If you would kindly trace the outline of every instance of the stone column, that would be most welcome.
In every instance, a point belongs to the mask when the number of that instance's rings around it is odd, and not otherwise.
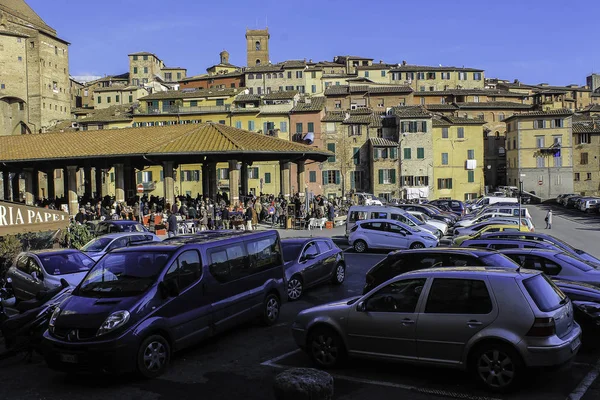
[[[124,184],[124,197],[126,200],[133,189],[134,193],[136,188],[135,181],[135,171],[133,167],[129,164],[124,164],[123,168]]]
[[[35,197],[33,189],[34,185],[33,181],[35,178],[35,171],[31,168],[24,169],[25,181],[25,205],[33,205]]]
[[[209,170],[209,166],[206,162],[202,164],[201,169],[202,191],[202,196],[203,198],[209,195],[209,191],[210,184],[209,179],[210,175]]]
[[[55,190],[55,182],[54,169],[51,169],[46,172],[47,193],[46,195],[48,199],[53,199],[56,197]]]
[[[246,162],[242,162],[241,166],[240,175],[241,195],[243,200],[246,200],[246,196],[248,195],[248,165]]]
[[[92,172],[91,167],[87,166],[88,167],[84,167],[84,195],[87,199],[91,199],[93,194],[92,191]]]
[[[67,176],[65,177],[68,184],[68,205],[69,213],[72,217],[77,214],[79,207],[78,197],[77,190],[77,166],[67,166]]]
[[[280,162],[280,192],[282,193],[286,200],[289,200],[290,194],[290,162]]]
[[[173,161],[167,161],[163,163],[163,174],[164,194],[165,202],[172,206],[175,200],[174,191],[173,166],[174,165]]]
[[[124,164],[114,164],[115,186],[115,198],[116,202],[121,202],[125,201],[125,195],[124,172]]]
[[[101,168],[95,167],[94,169],[95,171],[94,176],[95,196],[101,198],[105,195],[103,193],[102,190],[103,187],[102,182],[102,176],[103,172]]]
[[[239,205],[240,198],[239,195],[239,188],[240,170],[237,169],[237,160],[230,160],[229,163],[229,197],[231,206],[238,204]]]
[[[10,172],[8,171],[2,171],[3,177],[3,199],[7,201],[8,200],[10,200],[10,194],[11,196],[10,189]]]
[[[32,204],[34,204],[40,197],[40,174],[39,170],[35,169],[33,169],[32,174],[32,183],[31,192],[33,196],[33,200]]]
[[[216,163],[213,162],[208,164],[208,179],[209,197],[214,201],[216,201],[217,192],[218,188],[217,187],[218,185],[216,171]]]
[[[68,203],[68,172],[67,168],[63,168],[62,170],[63,188],[63,197]]]
[[[19,176],[20,174],[19,172],[15,172],[13,175],[11,183],[12,193],[12,201],[15,202],[20,202],[20,190],[19,186],[20,180]]]
[[[297,190],[299,194],[300,192],[300,196],[304,196],[306,189],[306,178],[305,165],[305,161],[298,161],[297,163],[296,161],[297,169]]]

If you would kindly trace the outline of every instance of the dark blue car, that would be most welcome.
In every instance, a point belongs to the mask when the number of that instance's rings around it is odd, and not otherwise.
[[[157,377],[166,370],[172,353],[258,316],[265,324],[272,325],[278,320],[281,303],[286,297],[282,250],[278,233],[274,230],[234,235],[230,237],[154,244],[118,249],[106,254],[90,271],[68,299],[61,303],[51,317],[48,330],[45,334],[45,358],[51,368],[66,371],[100,370],[117,373],[136,372],[146,377]]]

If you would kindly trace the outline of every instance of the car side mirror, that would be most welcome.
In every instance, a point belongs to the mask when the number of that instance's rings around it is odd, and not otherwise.
[[[366,302],[364,301],[360,301],[359,303],[358,301],[357,308],[356,306],[357,311],[362,312],[366,312]]]

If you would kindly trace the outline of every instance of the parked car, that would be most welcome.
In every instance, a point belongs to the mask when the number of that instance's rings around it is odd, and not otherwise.
[[[472,204],[470,210],[475,211],[489,205],[492,205],[498,203],[519,203],[518,198],[513,198],[501,196],[484,196],[480,198],[476,202]]]
[[[553,280],[557,287],[570,298],[573,304],[575,321],[582,327],[584,339],[584,343],[587,335],[591,339],[595,339],[600,331],[600,288],[596,285],[588,284],[580,282],[567,281],[563,280]]]
[[[481,221],[467,226],[455,227],[453,230],[453,234],[456,238],[456,236],[470,235],[474,233],[479,231],[486,226],[500,224],[515,225],[518,229],[519,222],[519,218],[514,218],[510,216],[504,216],[502,217],[494,217],[487,219]],[[522,226],[528,226],[526,221],[522,220],[521,223]]]
[[[438,200],[433,200],[426,204],[431,204],[436,206],[445,205],[451,212],[456,213],[459,217],[466,214],[466,209],[465,204],[461,201],[457,200],[445,199],[436,199]]]
[[[11,281],[16,299],[27,300],[35,298],[39,292],[49,290],[61,286],[61,279],[65,280],[72,286],[78,285],[95,262],[83,252],[73,249],[25,251],[17,255],[13,265],[7,270],[7,276]]]
[[[579,352],[581,329],[573,319],[573,307],[571,301],[540,271],[503,269],[491,267],[454,268],[433,268],[405,273],[382,284],[363,296],[310,308],[299,313],[292,326],[293,336],[298,346],[307,352],[315,365],[324,369],[342,365],[347,356],[364,357],[457,368],[472,371],[477,380],[491,390],[506,391],[515,387],[524,377],[526,368],[558,366],[569,361]]]
[[[564,200],[569,196],[574,196],[577,194],[573,193],[568,193],[570,194],[562,194],[558,195],[556,200],[557,204],[564,204]]]
[[[284,265],[279,236],[275,230],[255,232],[249,232],[223,239],[217,238],[202,241],[161,243],[117,249],[106,254],[90,271],[69,297],[52,313],[48,330],[44,335],[46,362],[51,368],[69,372],[102,371],[117,373],[137,372],[146,377],[156,377],[165,372],[173,353],[214,335],[218,335],[235,326],[258,317],[267,325],[275,324],[279,317],[281,302],[286,298]]]
[[[143,233],[131,232],[124,232],[120,233],[113,233],[104,235],[93,239],[82,247],[81,250],[87,254],[87,255],[95,261],[97,261],[106,253],[117,248],[127,247],[133,244],[153,241],[158,242],[162,240],[159,237],[152,233],[148,232]]]
[[[553,278],[587,283],[600,284],[600,265],[584,261],[569,254],[555,250],[541,249],[501,249],[499,251],[519,264],[524,268],[538,270]]]
[[[356,252],[360,253],[364,252],[368,249],[401,249],[414,248],[435,247],[439,243],[438,238],[429,232],[424,230],[406,225],[391,219],[360,220],[353,228],[350,232],[348,243],[353,247]]]
[[[565,207],[568,208],[576,208],[577,201],[583,197],[581,196],[569,196],[566,201],[565,203]]]
[[[537,241],[552,244],[555,249],[568,253],[585,261],[589,261],[595,263],[600,264],[600,259],[599,259],[580,249],[575,248],[563,241],[553,236],[544,233],[524,232],[495,232],[493,233],[486,233],[481,236],[481,239],[489,240],[490,239],[511,239],[516,240],[523,239]]]
[[[492,224],[484,226],[478,231],[473,232],[469,234],[454,237],[452,241],[453,245],[460,245],[463,241],[471,239],[477,239],[482,234],[486,232],[493,232],[516,231],[526,231],[529,229],[527,227],[522,225],[520,228],[518,225],[518,220],[516,224],[509,224],[502,222],[496,224]]]
[[[434,206],[428,206],[424,204],[401,204],[393,206],[401,209],[405,211],[418,211],[424,213],[433,219],[439,220],[445,223],[449,226],[452,226],[456,222],[457,218],[456,214],[448,213],[442,213],[442,211],[438,209]],[[452,216],[448,215],[451,214]]]
[[[512,217],[512,213],[485,213],[476,217],[471,219],[462,219],[457,222],[454,226],[454,230],[465,227],[468,227],[475,224],[494,218],[503,217]]]
[[[368,193],[356,193],[357,199],[358,199],[358,203],[364,205],[376,205],[381,206],[384,204],[377,197],[372,194]]]
[[[128,232],[148,232],[148,229],[142,224],[136,221],[126,220],[110,220],[108,221],[102,221],[97,224],[94,232],[96,236],[104,235],[109,233]]]
[[[537,249],[535,248],[554,250],[558,250],[557,247],[550,243],[532,240],[510,239],[486,239],[482,237],[472,239],[465,239],[460,245],[460,247],[479,248],[499,250],[504,249]]]
[[[411,271],[435,267],[455,267],[478,266],[486,266],[502,268],[516,269],[520,266],[509,258],[502,254],[493,250],[477,249],[468,249],[452,247],[438,247],[434,248],[424,249],[400,250],[390,252],[386,258],[373,266],[366,274],[366,280],[363,292],[365,294],[386,281],[398,275]]]
[[[288,299],[293,301],[299,299],[306,289],[321,283],[328,282],[339,285],[344,282],[346,269],[343,252],[330,238],[294,238],[281,240],[285,264],[285,275],[287,283],[287,291]]]
[[[442,232],[442,236],[446,235],[448,231],[448,225],[443,221],[430,218],[427,214],[419,211],[407,211],[407,213],[413,216],[424,223],[432,226],[436,228]]]
[[[586,198],[581,201],[579,208],[580,210],[581,211],[589,213],[593,212],[597,210],[599,205],[600,199],[596,198]]]
[[[350,231],[357,221],[369,219],[393,219],[412,226],[427,230],[439,238],[442,236],[442,232],[435,226],[421,222],[403,210],[395,207],[379,206],[350,206],[346,220],[346,236],[349,236]]]
[[[511,214],[516,217],[520,216],[519,215],[519,209],[521,213],[521,217],[526,218],[533,219],[529,212],[527,208],[522,206],[520,208],[518,204],[513,203],[506,205],[499,205],[497,203],[493,205],[485,207],[480,210],[476,213],[470,214],[465,216],[464,218],[469,218],[472,214],[474,219],[475,218],[483,214],[488,213],[492,213]]]

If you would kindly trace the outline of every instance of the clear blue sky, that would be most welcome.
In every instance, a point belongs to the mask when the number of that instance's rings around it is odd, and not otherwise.
[[[189,76],[204,73],[207,67],[218,62],[218,53],[225,48],[230,54],[230,62],[242,66],[246,63],[245,29],[268,26],[271,34],[270,57],[272,62],[294,59],[332,60],[335,55],[349,54],[370,57],[392,63],[406,61],[411,64],[468,66],[485,69],[486,76],[520,80],[525,83],[584,84],[586,76],[594,70],[600,71],[600,53],[596,50],[600,31],[596,22],[600,9],[600,0],[499,0],[495,1],[483,0],[390,0],[256,0],[252,1],[162,0],[25,0],[64,39],[70,42],[70,71],[72,75],[101,75],[128,72],[128,53],[143,51],[155,52],[169,66],[187,67]]]

